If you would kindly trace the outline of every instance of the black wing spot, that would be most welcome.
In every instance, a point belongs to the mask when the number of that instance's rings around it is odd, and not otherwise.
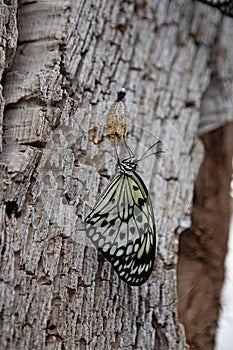
[[[113,219],[109,221],[109,225],[112,226],[116,225],[115,224],[116,219]]]
[[[123,240],[124,239],[126,234],[124,233],[126,232],[120,232],[120,239]]]
[[[133,226],[130,227],[130,231],[133,235],[135,232],[135,227]]]
[[[133,189],[134,191],[138,191],[140,189],[135,185],[133,185]]]
[[[92,219],[96,218],[100,219],[98,218],[107,218],[109,214],[110,213],[107,213],[101,214],[99,211],[97,212],[96,213],[92,215]]]
[[[112,228],[109,232],[109,236],[113,236],[115,232],[114,228],[113,230]]]
[[[95,225],[95,221],[89,220],[90,219],[86,220],[86,222],[93,226]]]
[[[140,215],[136,217],[137,221],[141,223],[142,221],[142,215]]]
[[[140,237],[141,235],[145,235],[143,234],[145,233],[143,228],[139,228],[139,233]]]
[[[105,220],[101,223],[101,227],[107,226],[109,223],[107,220]]]
[[[146,201],[147,200],[140,197],[138,200],[138,204],[141,208],[145,203]]]

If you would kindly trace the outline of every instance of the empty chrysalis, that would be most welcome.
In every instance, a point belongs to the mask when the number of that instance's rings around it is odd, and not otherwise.
[[[123,87],[118,93],[117,96],[117,100],[115,101],[111,107],[107,116],[107,124],[108,136],[111,142],[115,144],[119,144],[124,142],[126,137],[127,131],[126,112],[126,108],[124,100],[126,95],[126,91]]]

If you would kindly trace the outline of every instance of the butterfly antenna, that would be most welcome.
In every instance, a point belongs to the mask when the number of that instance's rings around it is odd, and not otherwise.
[[[148,152],[150,150],[154,147],[162,143],[160,140],[150,146],[143,154],[140,158],[139,160],[141,161],[141,160],[145,159],[154,154],[154,155],[159,153],[163,153],[165,152],[160,150],[147,156],[146,155]]]
[[[135,157],[134,153],[133,152],[129,146],[126,141],[126,139],[124,139],[124,143],[127,150],[129,154],[129,158],[131,158]]]
[[[115,152],[115,156],[117,160],[118,165],[120,162],[120,160],[117,149],[117,143],[115,139],[114,140],[114,146]]]
[[[148,155],[143,157],[144,158],[140,158],[140,161],[148,158],[149,157],[153,155],[157,155],[163,153],[167,153],[164,151],[161,150],[157,151]],[[157,158],[159,158],[158,156]]]

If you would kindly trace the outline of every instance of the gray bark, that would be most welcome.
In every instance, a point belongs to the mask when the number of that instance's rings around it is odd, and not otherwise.
[[[14,1],[1,4],[2,52],[0,66],[5,73],[2,83],[5,109],[1,103],[0,123],[3,127],[2,153],[0,157],[2,184],[0,209],[1,251],[1,348],[12,349],[184,349],[186,345],[184,328],[178,320],[176,282],[178,235],[175,231],[176,226],[189,226],[194,181],[203,157],[203,146],[197,138],[202,98],[210,84],[212,71],[209,65],[217,39],[225,27],[226,39],[231,40],[231,23],[217,10],[201,3],[181,0],[169,1],[104,2],[64,1],[44,2],[21,1],[18,10],[18,21],[16,30],[16,5]],[[149,282],[140,287],[130,287],[120,280],[110,266],[87,240],[83,220],[115,171],[114,152],[105,136],[105,119],[110,106],[122,85],[127,89],[128,137],[130,146],[139,158],[147,147],[160,138],[167,152],[158,160],[150,158],[142,164],[142,176],[150,192],[156,218],[158,237],[157,262]],[[18,29],[18,40],[16,49],[16,34]]]

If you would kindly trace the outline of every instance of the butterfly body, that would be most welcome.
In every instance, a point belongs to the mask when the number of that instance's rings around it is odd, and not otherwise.
[[[86,228],[88,236],[105,257],[112,265],[114,269],[122,280],[131,285],[141,285],[148,279],[153,269],[155,257],[156,245],[156,235],[154,213],[148,191],[143,181],[136,171],[137,170],[138,160],[130,157],[118,162],[118,170],[103,193],[92,211],[86,219],[87,226]]]

